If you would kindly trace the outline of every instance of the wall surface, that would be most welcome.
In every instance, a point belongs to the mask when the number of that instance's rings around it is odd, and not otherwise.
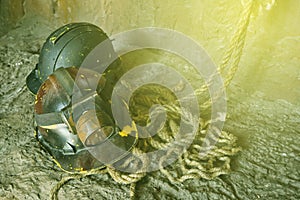
[[[112,0],[90,0],[84,1],[76,0],[72,1],[56,0],[49,1],[44,0],[5,1],[1,1],[2,33],[8,30],[25,14],[45,18],[57,26],[64,23],[83,21],[94,23],[104,29],[109,35],[136,28],[153,26],[173,29],[181,32],[194,39],[205,48],[217,65],[221,63],[222,57],[229,45],[230,39],[237,28],[236,26],[246,1],[224,0],[219,1],[199,0],[188,1],[176,0],[168,0],[164,1],[156,0],[145,1],[139,0],[116,1]],[[235,84],[251,93],[259,91],[272,100],[282,98],[293,103],[299,103],[300,95],[299,87],[300,83],[299,73],[300,65],[299,54],[300,46],[299,42],[300,29],[298,25],[300,16],[300,5],[297,1],[291,0],[282,1],[264,0],[257,3],[253,11],[246,41],[246,46],[241,60],[240,67],[235,79]]]
[[[48,153],[42,150],[34,136],[33,109],[34,98],[25,87],[25,79],[38,61],[39,52],[46,37],[59,26],[71,22],[86,21],[98,25],[110,35],[135,28],[154,26],[173,29],[181,32],[197,41],[208,53],[217,65],[221,64],[222,58],[228,47],[244,8],[246,0],[222,0],[216,1],[204,0],[75,0],[0,0],[0,168],[0,199],[48,199],[50,189],[67,173],[61,171],[50,158]],[[159,172],[151,173],[137,184],[137,199],[299,199],[300,181],[299,167],[300,155],[299,143],[300,117],[300,3],[296,0],[264,0],[256,2],[249,25],[244,49],[237,73],[227,91],[228,99],[228,115],[224,129],[238,137],[238,144],[244,148],[234,159],[231,173],[209,181],[202,179],[189,180],[183,183],[171,183]],[[60,199],[129,199],[128,186],[115,183],[108,175],[95,175],[88,178],[70,181],[59,193]],[[170,63],[174,64],[176,60],[169,59]],[[164,63],[168,58],[161,58]]]

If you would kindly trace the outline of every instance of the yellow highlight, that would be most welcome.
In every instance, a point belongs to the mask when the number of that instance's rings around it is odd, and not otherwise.
[[[123,128],[123,130],[119,132],[119,135],[122,137],[127,137],[129,133],[130,134],[132,131],[136,131],[137,132],[135,123],[133,122],[135,121],[132,121],[132,125],[131,126],[127,125]]]

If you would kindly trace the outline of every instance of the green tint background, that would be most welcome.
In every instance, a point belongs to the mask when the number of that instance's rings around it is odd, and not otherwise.
[[[100,26],[110,35],[131,29],[149,26],[168,28],[179,31],[194,39],[205,49],[218,66],[221,62],[222,57],[228,46],[246,1],[232,0],[122,0],[73,0],[14,0],[10,1],[0,0],[0,148],[0,199],[47,199],[51,189],[65,174],[51,160],[48,154],[42,150],[34,137],[33,112],[32,108],[34,99],[25,87],[25,77],[35,66],[41,46],[48,35],[62,24],[78,21],[88,21]],[[299,155],[300,111],[300,2],[296,0],[263,0],[257,2],[251,17],[246,39],[245,47],[237,73],[227,92],[228,98],[228,118],[225,124],[225,130],[237,136],[243,151],[235,157],[231,174],[222,176],[210,181],[200,179],[187,181],[182,184],[169,182],[160,172],[151,173],[137,184],[137,199],[299,199],[300,179]],[[128,186],[116,184],[107,174],[72,181],[61,190],[58,196],[62,199],[125,199],[129,197]]]

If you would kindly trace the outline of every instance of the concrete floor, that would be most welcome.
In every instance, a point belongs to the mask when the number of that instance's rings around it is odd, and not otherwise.
[[[234,159],[232,166],[232,172],[228,175],[223,175],[211,181],[200,179],[189,180],[181,184],[177,183],[170,183],[166,177],[159,172],[154,172],[149,174],[137,184],[137,190],[136,199],[284,199],[300,199],[300,144],[299,140],[300,128],[300,106],[283,100],[269,101],[265,100],[263,94],[255,93],[250,96],[236,86],[232,86],[229,92],[230,94],[228,109],[229,117],[225,124],[225,130],[237,136],[243,149]],[[34,137],[33,108],[34,97],[30,94],[25,85],[25,79],[27,75],[37,64],[39,50],[44,40],[55,28],[43,21],[36,21],[32,19],[24,19],[17,28],[0,38],[0,165],[1,169],[0,178],[0,199],[48,199],[51,188],[67,173],[60,170],[50,158],[49,154],[43,150]],[[59,199],[129,199],[129,186],[116,183],[107,175],[94,175],[89,177],[71,181],[62,188],[59,193]],[[242,98],[234,98],[237,91]]]

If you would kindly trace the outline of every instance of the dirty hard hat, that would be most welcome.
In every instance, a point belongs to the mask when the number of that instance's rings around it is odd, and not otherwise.
[[[26,80],[27,86],[31,92],[35,94],[36,98],[34,107],[36,127],[36,135],[38,140],[42,145],[52,156],[58,165],[63,169],[67,171],[77,171],[88,170],[107,165],[113,165],[117,162],[120,162],[130,154],[130,152],[137,142],[137,129],[131,129],[133,134],[127,136],[126,128],[117,126],[112,114],[111,107],[111,96],[114,84],[117,79],[119,67],[119,60],[107,35],[97,26],[87,23],[72,23],[64,26],[58,29],[51,34],[43,45],[37,66],[29,75]],[[105,51],[97,52],[97,54],[85,64],[85,58],[101,43],[105,43]],[[117,150],[113,152],[108,149],[113,145]]]
[[[105,78],[100,78],[98,90],[91,92],[90,88],[99,80],[100,75],[91,70],[87,69],[78,70],[75,66],[68,68],[60,68],[50,75],[41,86],[37,94],[35,104],[35,118],[37,126],[37,137],[40,142],[51,154],[60,165],[64,169],[68,171],[87,170],[99,167],[105,164],[111,164],[125,157],[135,144],[137,139],[136,137],[124,137],[120,134],[121,130],[116,126],[111,114],[109,102],[103,100],[100,95],[102,89],[105,85]],[[122,150],[122,154],[113,155],[105,149],[108,145],[115,145]],[[98,152],[97,159],[91,155],[88,149],[97,146]],[[79,96],[76,102],[72,102],[72,96]],[[81,77],[75,81],[73,80],[77,77]]]
[[[80,67],[82,63],[88,54],[98,45],[102,42],[107,40],[108,36],[104,32],[103,30],[92,24],[83,22],[81,23],[73,23],[65,25],[59,28],[55,31],[48,37],[41,50],[38,63],[35,68],[27,78],[26,82],[29,89],[32,93],[36,94],[40,86],[46,79],[50,75],[57,69],[61,67],[69,67],[73,66]],[[110,56],[115,53],[112,46],[110,42],[106,45],[105,52],[101,52],[100,57],[105,58]],[[90,69],[94,66],[89,66]],[[107,60],[106,58],[101,60]],[[106,64],[105,62],[100,64]]]

